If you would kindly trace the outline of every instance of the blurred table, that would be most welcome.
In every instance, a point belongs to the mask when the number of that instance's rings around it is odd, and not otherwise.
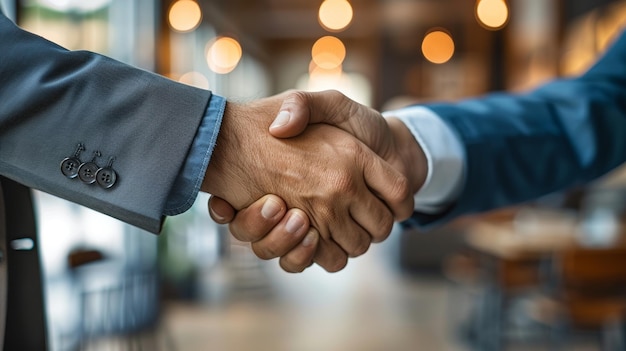
[[[507,259],[511,260],[539,258],[543,256],[548,255],[556,251],[575,246],[577,242],[574,228],[552,226],[548,226],[543,229],[540,227],[532,232],[520,233],[513,223],[509,222],[501,223],[477,222],[470,227],[466,239],[467,246],[480,253],[488,255],[500,259]]]
[[[577,222],[563,218],[544,218],[540,220],[522,221],[517,220],[492,222],[488,221],[477,221],[468,226],[466,241],[467,246],[479,258],[482,276],[481,281],[484,285],[484,292],[470,321],[473,327],[477,345],[479,350],[505,350],[505,335],[507,305],[516,293],[542,288],[542,272],[555,254],[578,246]],[[614,245],[624,245],[624,235],[620,235],[621,240]]]
[[[477,304],[477,308],[470,321],[473,327],[476,345],[479,350],[503,350],[505,345],[506,311],[511,300],[516,296],[540,287],[542,265],[556,252],[576,245],[575,228],[571,222],[551,219],[543,221],[531,221],[527,223],[516,221],[476,221],[469,226],[466,241],[467,247],[476,254],[480,261],[481,271],[481,281],[484,285],[484,291]]]

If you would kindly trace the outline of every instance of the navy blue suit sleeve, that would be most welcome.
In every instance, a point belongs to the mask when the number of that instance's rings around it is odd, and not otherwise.
[[[556,80],[531,92],[519,95],[498,93],[453,104],[435,104],[427,106],[440,116],[457,134],[465,148],[467,163],[464,188],[457,201],[444,212],[436,215],[415,214],[410,221],[421,226],[446,221],[463,214],[474,213],[523,202],[560,190],[591,181],[605,174],[626,161],[626,34],[623,33],[608,52],[584,75],[571,79]]]

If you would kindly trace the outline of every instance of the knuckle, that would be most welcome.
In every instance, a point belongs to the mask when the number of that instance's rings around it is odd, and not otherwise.
[[[328,272],[332,273],[340,271],[344,268],[346,267],[348,259],[347,255],[342,255],[341,257],[337,257],[331,261],[324,267]]]
[[[393,215],[398,219],[404,219],[411,215],[413,211],[412,201],[408,201],[413,195],[410,188],[410,181],[404,176],[397,176],[390,180],[389,190],[385,195],[385,200],[390,205],[393,210]]]
[[[395,197],[395,199],[401,202],[411,195],[409,181],[407,177],[403,176],[399,176],[393,181],[392,186],[391,194]]]
[[[327,91],[330,98],[332,99],[341,100],[346,99],[346,96],[342,93],[339,91],[335,89],[332,89]]]
[[[307,262],[296,262],[286,257],[285,258],[280,260],[279,263],[280,267],[285,271],[291,273],[300,273],[304,271],[308,265]]]
[[[277,257],[278,255],[277,253],[272,246],[256,244],[253,243],[251,246],[253,251],[255,255],[261,259],[266,260],[270,260]]]
[[[345,100],[347,100],[348,101],[344,101],[343,105],[345,109],[344,114],[347,116],[362,116],[363,114],[363,110],[364,106],[353,101],[344,96]]]
[[[369,248],[371,243],[370,238],[369,236],[365,236],[348,252],[351,258],[352,257],[357,257],[362,255],[367,252]]]
[[[411,196],[410,185],[408,178],[402,175],[398,174],[398,176],[390,177],[388,191],[385,195],[388,200],[393,203],[401,203]]]
[[[376,230],[376,232],[371,233],[372,242],[376,243],[384,241],[390,234],[394,224],[394,220],[391,214],[387,212],[379,220],[379,225]]]
[[[308,106],[308,104],[309,96],[307,92],[301,91],[291,91],[288,98],[289,99],[291,100],[289,101],[295,104],[304,104],[304,106]]]
[[[358,104],[353,101],[341,92],[337,90],[328,90],[322,93],[325,94],[324,98],[328,101],[332,102],[332,109],[334,112],[332,115],[332,119],[335,124],[342,124],[347,121],[353,116],[355,115],[355,107],[358,111]]]
[[[336,172],[332,175],[332,192],[331,197],[336,198],[339,196],[354,196],[358,195],[358,188],[356,184],[355,179],[349,171],[345,169],[341,169]]]
[[[250,242],[254,241],[248,234],[246,231],[241,230],[240,226],[235,222],[231,222],[229,225],[229,230],[232,235],[238,240],[244,242]]]
[[[353,154],[351,155],[362,156],[363,154],[363,148],[358,140],[354,138],[348,138],[350,139],[345,139],[344,144],[344,146],[348,153]]]
[[[317,207],[316,208],[316,217],[320,219],[323,223],[333,223],[337,221],[337,215],[333,209],[331,207],[327,206],[319,206]]]

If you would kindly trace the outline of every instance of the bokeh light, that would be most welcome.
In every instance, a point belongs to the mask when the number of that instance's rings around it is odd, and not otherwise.
[[[325,36],[316,41],[312,48],[312,58],[316,65],[324,69],[331,70],[341,65],[346,55],[346,49],[343,43],[337,38],[333,36]]]
[[[192,86],[197,87],[203,89],[209,89],[209,84],[208,80],[201,72],[192,71],[184,74],[179,78],[179,82]]]
[[[493,30],[501,29],[507,23],[509,16],[509,10],[505,0],[478,0],[476,8],[476,15],[479,22],[488,29]]]
[[[194,30],[200,24],[202,17],[202,12],[197,2],[189,0],[178,0],[170,8],[168,17],[171,28],[180,32],[188,32]]]
[[[207,44],[207,64],[212,71],[219,74],[226,74],[235,69],[242,57],[242,49],[238,41],[230,37],[219,37]]]
[[[455,47],[452,37],[447,33],[441,30],[433,30],[424,37],[422,44],[422,52],[425,58],[432,63],[441,64],[450,60],[454,53]]]
[[[343,68],[342,65],[338,65],[335,67],[328,69],[323,68],[319,66],[312,59],[309,65],[309,75],[312,76],[322,75],[335,76],[341,76],[343,72]]]
[[[319,10],[318,19],[321,26],[327,30],[333,32],[338,32],[344,30],[351,23],[353,16],[353,8],[347,0],[325,0],[321,5]]]

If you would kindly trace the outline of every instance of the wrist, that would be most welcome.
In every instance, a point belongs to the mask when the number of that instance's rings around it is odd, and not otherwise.
[[[428,160],[422,148],[413,135],[410,130],[399,118],[389,117],[386,119],[394,139],[395,149],[403,168],[401,171],[404,175],[409,180],[410,188],[413,194],[417,193],[425,182],[428,174]]]
[[[202,191],[215,195],[225,200],[238,209],[248,206],[255,200],[266,193],[261,190],[270,183],[273,172],[271,151],[282,143],[270,136],[267,130],[273,118],[277,113],[281,100],[269,98],[244,104],[227,101],[219,134],[201,187]]]
[[[237,192],[229,191],[234,184],[240,182],[239,178],[243,171],[238,161],[242,161],[238,149],[242,147],[242,139],[248,139],[242,137],[242,127],[239,125],[246,116],[242,111],[244,106],[227,101],[219,134],[217,138],[215,146],[201,186],[201,191],[209,193],[229,200],[230,203],[239,205],[240,201],[236,201],[231,197]],[[248,128],[254,128],[253,124],[249,123]]]

